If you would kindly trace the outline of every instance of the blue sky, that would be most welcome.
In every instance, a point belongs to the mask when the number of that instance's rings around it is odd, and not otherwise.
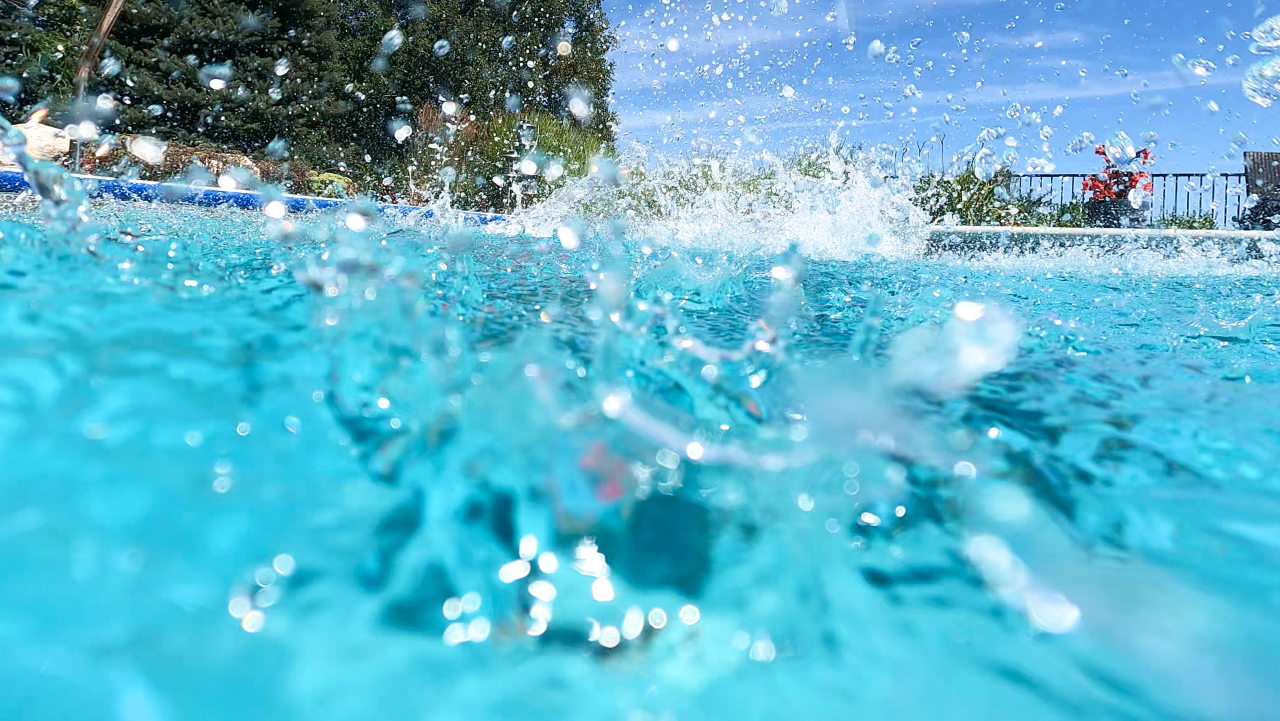
[[[733,145],[783,152],[799,141],[825,141],[831,132],[865,144],[921,142],[943,133],[946,156],[976,141],[984,130],[999,137],[987,144],[999,153],[1017,152],[1016,170],[1026,171],[1028,162],[1052,163],[1057,172],[1087,172],[1099,168],[1093,153],[1065,154],[1068,143],[1086,130],[1101,140],[1121,129],[1138,141],[1144,132],[1157,135],[1158,172],[1241,171],[1240,149],[1280,150],[1280,105],[1264,109],[1244,97],[1240,82],[1248,65],[1259,59],[1240,35],[1280,11],[1280,2],[1235,1],[949,0],[919,4],[877,0],[606,0],[606,7],[621,38],[614,89],[624,140],[638,140],[672,153],[694,153],[707,147]],[[1215,69],[1201,76],[1174,58],[1180,54],[1188,61],[1209,60]],[[872,59],[871,45],[879,40],[887,54]],[[940,142],[932,141],[934,165],[942,156]],[[851,49],[844,43],[852,32],[857,38]]]

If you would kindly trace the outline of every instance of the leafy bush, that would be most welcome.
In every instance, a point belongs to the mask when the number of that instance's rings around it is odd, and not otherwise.
[[[971,168],[956,176],[929,176],[918,181],[914,188],[916,203],[935,224],[950,219],[961,225],[997,225],[1006,226],[1035,224],[1036,220],[1047,217],[1044,212],[1044,198],[1023,192],[1016,187],[1013,174],[1007,169],[1001,169],[989,180],[981,180]]]
[[[1189,215],[1165,214],[1155,220],[1153,227],[1167,229],[1202,230],[1212,230],[1218,228],[1215,216],[1211,213],[1203,212]]]

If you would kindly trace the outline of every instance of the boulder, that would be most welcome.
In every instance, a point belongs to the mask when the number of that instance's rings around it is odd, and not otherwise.
[[[69,154],[71,146],[71,139],[63,130],[34,121],[31,121],[13,126],[24,134],[27,140],[26,151],[33,159],[57,162]],[[4,152],[0,158],[0,164],[7,168],[16,168],[16,159]]]

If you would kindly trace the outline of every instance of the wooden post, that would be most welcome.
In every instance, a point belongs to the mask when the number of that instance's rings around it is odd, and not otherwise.
[[[93,67],[101,53],[103,47],[123,9],[126,0],[110,0],[80,58],[74,80],[77,96],[77,103],[84,103],[85,87]],[[77,171],[81,170],[81,141],[77,140],[74,163]]]

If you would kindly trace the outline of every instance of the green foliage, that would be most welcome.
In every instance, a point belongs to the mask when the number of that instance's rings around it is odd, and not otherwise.
[[[37,106],[47,106],[56,111],[65,110],[73,93],[73,82],[78,60],[96,17],[96,11],[90,11],[75,0],[45,0],[30,10],[23,3],[6,2],[0,13],[0,74],[16,77],[22,82],[22,91],[17,100],[17,115],[24,116]]]
[[[352,179],[336,173],[311,171],[307,175],[307,191],[310,195],[322,197],[345,198],[355,197],[358,193],[358,187]]]
[[[1086,227],[1085,204],[1083,200],[1075,200],[1065,204],[1044,206],[1030,214],[1021,224],[1032,227],[1058,227],[1081,228]]]
[[[137,133],[146,132],[190,143],[211,143],[243,152],[257,152],[277,136],[305,146],[322,138],[327,128],[345,119],[351,107],[341,93],[345,84],[334,27],[339,23],[336,5],[328,0],[191,0],[172,4],[164,0],[132,0],[116,25],[106,51],[122,63],[121,73],[104,81],[101,89],[112,91],[121,101],[116,131]],[[281,76],[277,62],[288,62],[288,71]]]
[[[1218,227],[1214,214],[1205,212],[1188,215],[1164,214],[1155,220],[1154,227],[1168,229],[1199,230],[1212,230]]]
[[[930,218],[931,222],[938,223],[950,218],[960,225],[1027,225],[1045,217],[1044,198],[1022,192],[1016,187],[1012,173],[1003,168],[990,180],[981,180],[971,168],[956,177],[930,176],[918,181],[914,189],[917,204]]]
[[[433,0],[425,3],[378,0],[342,0],[342,62],[358,99],[345,125],[334,134],[339,143],[356,143],[376,161],[402,157],[407,149],[393,139],[391,123],[412,121],[418,114],[436,115],[446,101],[459,104],[458,125],[470,123],[494,124],[504,139],[513,122],[529,113],[543,114],[607,143],[613,141],[616,116],[609,106],[614,67],[604,56],[617,44],[599,0]],[[385,53],[383,39],[391,30],[400,32],[399,48]],[[444,41],[449,50],[441,55],[437,48]]]

